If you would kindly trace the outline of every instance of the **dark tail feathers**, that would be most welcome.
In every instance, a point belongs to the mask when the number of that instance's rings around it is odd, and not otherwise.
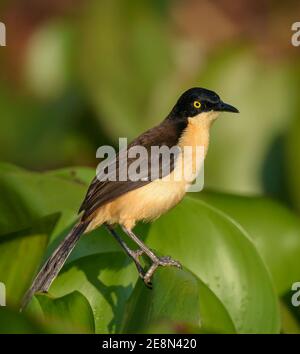
[[[25,308],[35,293],[40,292],[47,292],[52,282],[58,274],[65,262],[71,252],[82,234],[86,229],[89,223],[90,222],[81,222],[76,225],[60,244],[53,253],[43,266],[34,280],[33,283],[29,289],[25,294],[22,301],[21,307],[21,311]]]

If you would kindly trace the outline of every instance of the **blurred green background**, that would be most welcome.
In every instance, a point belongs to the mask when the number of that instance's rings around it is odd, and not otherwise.
[[[240,116],[223,115],[213,127],[211,144],[205,166],[205,189],[253,197],[249,198],[204,192],[202,199],[227,213],[241,224],[254,239],[255,244],[267,265],[282,301],[288,292],[293,281],[300,281],[298,254],[300,243],[299,215],[300,209],[300,109],[300,72],[299,61],[300,49],[291,45],[291,24],[300,20],[300,1],[245,0],[241,1],[225,0],[185,0],[122,0],[11,0],[0,3],[0,20],[7,25],[7,47],[0,47],[0,160],[34,171],[45,171],[74,166],[97,167],[96,149],[103,144],[117,145],[118,137],[132,138],[164,119],[181,93],[192,86],[202,86],[216,91],[226,101],[239,108]],[[60,210],[49,204],[44,211],[40,204],[42,195],[25,212],[18,209],[10,224],[3,216],[0,234],[19,231],[25,226],[29,216],[34,220],[63,210],[63,217],[53,233],[53,220],[46,223],[53,240],[75,220],[76,212],[93,170],[76,170],[85,185],[79,189],[54,183],[54,174],[46,174],[54,193],[45,187],[43,192],[53,205],[62,205]],[[255,327],[239,315],[227,293],[223,302],[235,324],[235,331],[223,316],[220,322],[227,331],[277,332],[279,327],[276,318],[270,325],[262,322]],[[24,175],[19,182],[9,177],[0,186],[4,208],[21,200],[25,196],[30,199],[26,189],[31,184],[41,187],[37,175],[29,179]],[[281,332],[299,331],[300,324],[283,304]],[[79,293],[53,292],[58,296],[68,296],[81,308],[89,307]],[[134,332],[134,304],[138,307],[138,301],[130,300],[126,329]],[[153,247],[168,252],[168,247],[156,242],[154,226],[147,235]],[[24,284],[24,291],[44,251],[37,251],[35,262]],[[186,260],[184,264],[207,284],[205,277]],[[83,324],[92,331],[90,324],[89,310],[84,309]],[[202,206],[204,215],[210,220],[220,220]],[[111,327],[96,323],[96,331],[112,331]],[[262,200],[258,196],[268,196],[280,202],[285,208],[276,203]],[[15,173],[11,166],[3,165],[0,173]],[[44,298],[40,303],[49,311],[55,312]],[[255,268],[260,262],[245,263],[245,269]],[[29,328],[22,322],[17,325],[34,333],[34,326]],[[13,186],[13,196],[6,194],[8,184]],[[188,199],[184,205],[193,210],[193,202]],[[138,298],[143,290],[137,288],[133,291]],[[124,291],[129,298],[132,289],[124,287]],[[65,298],[60,297],[60,309],[64,307]],[[225,236],[227,229],[217,222]],[[255,311],[248,307],[249,314],[254,317]],[[223,300],[216,286],[213,291]],[[206,331],[213,326],[209,319]],[[66,171],[55,175],[66,177]],[[24,183],[22,193],[19,189],[20,183]],[[84,255],[92,253],[83,248]],[[11,227],[17,220],[19,227]],[[8,266],[2,258],[2,267]],[[100,313],[93,308],[94,316]],[[7,251],[8,260],[12,255]]]
[[[297,20],[296,15],[300,4],[296,1],[240,1],[220,0],[213,3],[209,1],[175,1],[170,0],[132,1],[28,0],[26,4],[22,1],[2,1],[1,6],[1,18],[7,27],[7,47],[1,47],[0,116],[0,158],[34,170],[43,170],[72,165],[96,166],[95,149],[105,143],[116,144],[118,136],[133,137],[162,120],[168,113],[177,98],[186,89],[196,85],[214,89],[226,100],[239,107],[241,113],[238,118],[225,116],[214,126],[211,146],[206,165],[206,186],[238,193],[265,193],[273,195],[300,208],[300,190],[297,182],[300,174],[298,137],[300,126],[299,88],[300,84],[299,49],[291,45],[291,24]]]

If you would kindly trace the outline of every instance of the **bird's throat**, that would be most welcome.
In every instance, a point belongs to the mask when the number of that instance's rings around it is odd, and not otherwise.
[[[210,129],[218,114],[214,112],[210,113],[204,113],[198,116],[192,118],[188,118],[188,124],[181,136],[178,144],[181,149],[187,146],[191,146],[194,150],[197,147],[203,147],[205,156],[206,156],[209,144],[210,134]]]

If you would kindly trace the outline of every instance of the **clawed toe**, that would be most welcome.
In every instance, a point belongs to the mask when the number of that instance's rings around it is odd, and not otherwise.
[[[153,288],[151,280],[151,277],[146,276],[145,275],[143,279],[145,284],[149,289],[152,289]]]
[[[163,257],[159,258],[159,265],[162,266],[175,266],[179,268],[182,268],[182,266],[178,261],[174,260],[170,257],[168,256]]]
[[[152,289],[152,286],[151,279],[156,270],[159,266],[167,267],[168,266],[174,266],[178,268],[182,268],[181,264],[177,261],[168,256],[164,256],[166,257],[160,257],[154,260],[151,266],[143,278],[145,284],[148,288]]]

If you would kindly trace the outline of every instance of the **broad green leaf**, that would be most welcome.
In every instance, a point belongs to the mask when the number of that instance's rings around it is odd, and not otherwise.
[[[277,302],[274,289],[268,272],[253,244],[242,229],[224,214],[197,199],[188,197],[167,215],[162,217],[152,225],[147,238],[147,244],[151,247],[158,250],[165,255],[169,255],[178,260],[200,278],[214,293],[224,305],[233,321],[238,333],[277,333],[279,329],[279,315]]]
[[[215,298],[228,312],[238,332],[273,332],[278,330],[278,315],[272,287],[267,273],[253,246],[242,231],[228,218],[199,201],[186,197],[186,201],[153,225],[140,228],[137,233],[145,237],[149,233],[147,243],[158,250],[176,257],[205,283],[211,293],[207,298]],[[120,330],[126,301],[131,294],[137,278],[136,267],[124,256],[116,241],[101,227],[90,235],[83,236],[65,267],[49,291],[55,298],[64,296],[74,291],[80,291],[88,300],[95,316],[95,332],[115,333]],[[79,199],[78,206],[86,190],[86,183],[92,171],[77,168],[51,172],[45,174],[31,173],[6,168],[2,177],[3,184],[22,201],[20,211],[25,211],[31,216],[25,218],[27,223],[40,213],[51,210],[62,211],[64,218],[59,229],[61,236],[57,241],[65,236],[66,231],[62,232],[76,218],[74,210],[70,219],[65,216],[73,206],[74,202],[70,203],[71,190],[76,192],[72,197]],[[176,252],[186,251],[179,245],[183,242],[179,239],[174,242],[175,235],[181,235],[186,225],[193,228],[189,232],[190,241],[184,240],[185,245],[199,245],[197,249],[192,248],[187,252],[176,256]],[[208,313],[203,331],[211,326],[211,309],[217,307],[205,305],[200,312],[202,316]],[[258,294],[248,285],[255,280],[261,290]],[[207,239],[202,233],[203,225],[206,225],[206,233],[214,235]],[[222,261],[213,258],[216,251],[223,256]],[[262,318],[259,324],[253,323],[258,315]],[[198,232],[201,237],[194,239],[192,232]],[[229,272],[225,272],[223,263],[227,264]],[[18,188],[21,182],[25,185],[24,190]],[[258,304],[256,313],[253,309],[254,302]],[[56,196],[63,202],[57,203]],[[211,265],[208,256],[214,260]],[[208,245],[210,250],[203,252]],[[199,253],[195,257],[196,249]],[[12,208],[17,204],[12,203]],[[159,237],[163,233],[165,237]],[[268,296],[268,304],[265,303]]]
[[[0,169],[1,173],[6,172],[21,172],[19,171],[25,172],[26,170],[21,168],[21,167],[5,162],[0,162]]]
[[[59,298],[53,298],[48,295],[42,294],[37,294],[36,296],[43,312],[43,321],[55,328],[55,332],[68,333],[94,333],[94,320],[93,313],[88,301],[81,293],[76,291]]]
[[[83,257],[95,254],[101,254],[109,252],[123,252],[123,251],[119,244],[109,233],[104,226],[102,226],[81,237],[79,242],[70,256],[67,262]],[[140,235],[146,236],[149,231],[150,225],[140,223],[135,229]],[[134,249],[136,246],[123,232],[119,226],[116,230],[121,237],[125,240],[128,246]]]
[[[281,326],[281,332],[285,334],[300,334],[300,326],[299,319],[297,322],[297,318],[291,310],[289,306],[283,301],[280,301],[280,305],[281,321],[282,325]]]
[[[70,181],[76,182],[80,184],[84,184],[87,186],[91,183],[96,174],[96,170],[91,168],[85,167],[80,167],[74,166],[76,167],[69,167],[61,169],[48,171],[47,174],[48,175],[59,177],[66,179]]]
[[[158,334],[161,329],[159,323],[167,323],[169,327],[182,332],[188,332],[190,327],[194,331],[202,332],[221,333],[234,333],[235,331],[233,324],[227,312],[224,307],[214,294],[210,291],[206,285],[188,271],[170,268],[168,269],[160,269],[154,274],[153,290],[147,289],[142,282],[138,282],[128,302],[123,322],[122,332],[127,333],[143,333],[151,331]]]
[[[8,304],[18,305],[22,297],[29,286],[32,279],[41,261],[42,257],[47,245],[49,236],[52,232],[58,220],[58,215],[50,215],[35,222],[32,227],[6,235],[1,235],[0,240],[0,281],[4,283],[6,287],[7,301]]]
[[[91,255],[100,255],[104,253],[111,252],[122,252],[121,248],[115,239],[110,235],[106,229],[103,226],[87,234],[82,235],[80,239],[72,252],[68,258],[66,262],[69,263],[80,258],[85,257]],[[51,254],[65,237],[68,233],[68,230],[66,230],[49,245],[47,252],[44,258],[49,257]]]
[[[1,196],[0,203],[0,234],[14,231],[26,226],[36,219],[40,217],[58,212],[62,214],[61,218],[55,231],[55,234],[59,234],[76,219],[78,210],[82,199],[86,191],[86,186],[69,180],[48,175],[44,173],[37,173],[24,171],[8,170],[0,173],[0,192]]]
[[[135,267],[125,254],[115,252],[84,257],[77,260],[66,265],[50,289],[49,294],[54,297],[61,297],[74,291],[78,291],[86,297],[92,308],[95,320],[95,329],[96,333],[117,333],[119,332],[126,301],[130,295],[137,279],[137,273]]]
[[[236,333],[236,330],[232,320],[228,312],[222,303],[218,298],[209,288],[205,283],[198,279],[200,304],[201,333]]]
[[[49,333],[49,328],[45,328],[40,324],[26,316],[8,307],[0,307],[0,334],[30,334],[45,333]]]
[[[257,197],[247,197],[225,194],[209,192],[203,192],[196,196],[228,214],[242,226],[248,233],[252,239],[270,271],[277,291],[279,295],[283,295],[290,289],[292,284],[300,279],[300,263],[299,259],[300,249],[300,219],[286,208],[278,203],[267,198]]]

